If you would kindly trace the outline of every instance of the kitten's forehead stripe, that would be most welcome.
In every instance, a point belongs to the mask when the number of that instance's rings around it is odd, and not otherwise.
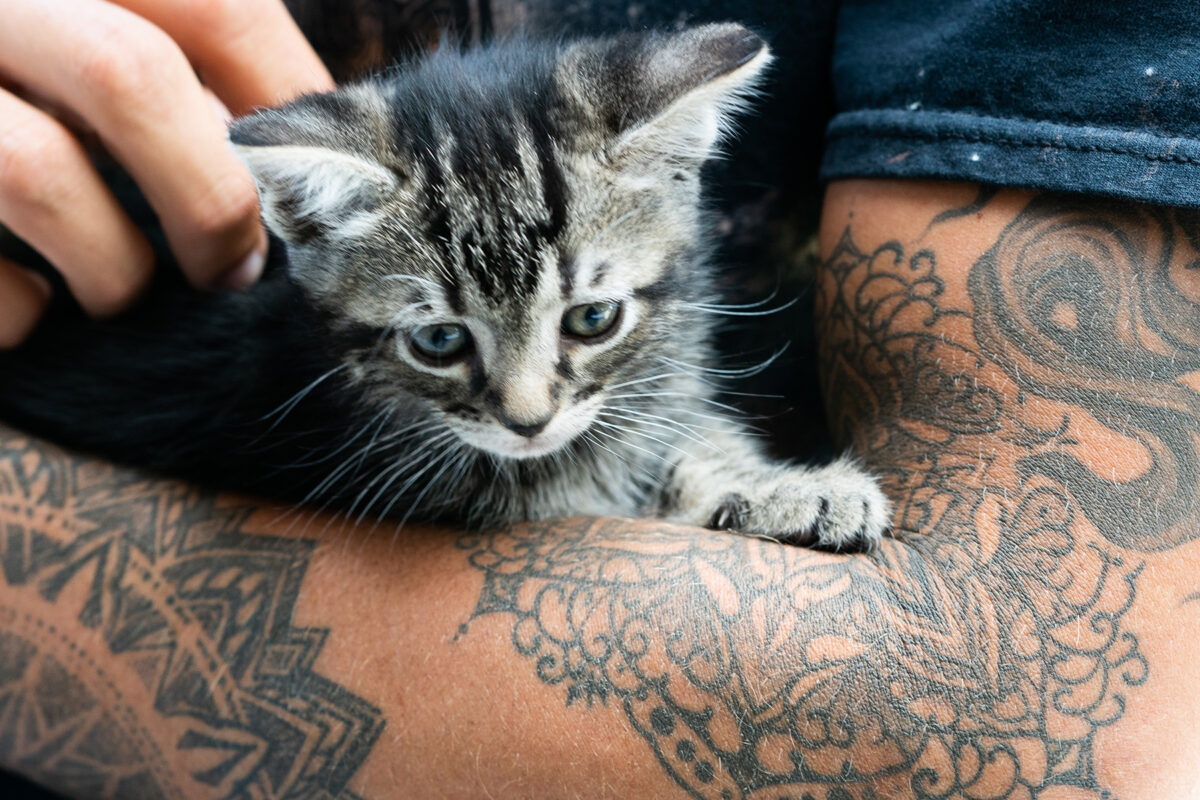
[[[574,289],[574,282],[577,265],[574,258],[564,256],[557,259],[561,297],[566,300],[572,297]]]
[[[502,120],[498,119],[492,123],[493,139],[495,146],[495,152],[502,167],[511,172],[519,174],[522,170],[522,164],[516,138],[513,131],[515,126],[511,117]]]
[[[532,141],[534,164],[524,164],[516,140],[493,122],[480,128],[486,140],[475,134],[455,141],[453,161],[472,165],[455,174],[463,196],[486,199],[486,208],[475,209],[475,219],[458,219],[453,227],[467,230],[459,235],[470,240],[470,246],[462,248],[462,266],[477,283],[484,294],[497,300],[514,296],[530,298],[536,294],[542,271],[542,252],[556,242],[565,225],[568,199],[564,176],[554,153],[550,134],[545,126],[526,118],[519,129]],[[541,197],[533,196],[530,178],[537,176]],[[505,168],[506,164],[519,168],[515,171]]]
[[[561,235],[566,220],[568,199],[567,188],[559,161],[553,150],[553,144],[550,133],[543,125],[531,124],[531,130],[538,159],[541,181],[542,199],[549,216],[547,223],[539,232],[545,242],[553,242]]]
[[[454,313],[461,316],[466,313],[466,306],[460,285],[455,281],[444,281],[442,284],[445,292],[447,303]]]
[[[450,215],[447,200],[445,178],[440,164],[432,152],[421,147],[417,152],[424,179],[425,206],[428,210],[426,222],[427,237],[442,251],[444,257],[450,258],[452,245]]]
[[[594,289],[600,286],[608,275],[612,265],[607,261],[601,261],[594,266],[589,286]]]

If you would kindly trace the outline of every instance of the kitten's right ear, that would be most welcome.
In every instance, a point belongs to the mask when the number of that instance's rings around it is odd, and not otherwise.
[[[393,172],[379,164],[348,151],[347,143],[336,140],[337,129],[327,120],[315,119],[300,106],[275,110],[265,110],[235,121],[230,129],[230,139],[239,155],[253,175],[258,185],[264,220],[274,233],[290,244],[302,244],[343,229],[356,216],[373,211],[388,194],[396,190],[399,181]]]
[[[568,47],[559,61],[556,84],[568,110],[584,121],[582,132],[601,131],[606,138],[603,149],[616,160],[630,155],[699,163],[711,157],[723,136],[728,132],[734,113],[743,109],[772,57],[763,38],[737,23],[717,23],[673,32],[631,33],[604,39],[589,40]]]

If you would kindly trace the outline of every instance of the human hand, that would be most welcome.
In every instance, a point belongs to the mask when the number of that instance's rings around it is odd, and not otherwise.
[[[303,93],[333,89],[332,79],[279,0],[0,0],[0,197],[0,222],[45,257],[60,273],[86,312],[102,316],[120,311],[140,293],[154,268],[152,250],[98,175],[80,138],[93,132],[136,182],[161,220],[169,244],[188,279],[196,286],[239,288],[253,283],[261,272],[266,247],[253,180],[226,141],[224,113],[242,114],[260,105],[275,105]],[[32,331],[49,298],[49,286],[30,271],[0,258],[0,348],[16,346]]]

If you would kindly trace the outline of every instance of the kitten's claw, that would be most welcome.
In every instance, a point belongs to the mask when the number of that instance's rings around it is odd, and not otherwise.
[[[840,552],[869,551],[875,547],[888,529],[889,503],[873,477],[847,462],[839,462],[826,468],[815,470],[798,470],[794,476],[785,475],[772,486],[765,487],[757,497],[751,498],[739,493],[729,495],[722,500],[710,518],[709,528],[769,536],[784,542]]]
[[[821,496],[819,508],[810,526],[776,536],[782,541],[837,552],[866,552],[874,549],[888,529],[888,502],[873,480],[860,485],[840,487],[836,490],[826,489]],[[777,502],[785,499],[777,495]]]
[[[714,512],[707,527],[713,530],[737,530],[741,528],[749,511],[749,504],[744,496],[734,493],[725,497]]]

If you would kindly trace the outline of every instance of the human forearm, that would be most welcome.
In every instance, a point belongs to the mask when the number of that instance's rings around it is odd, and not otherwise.
[[[0,447],[5,529],[5,579],[0,587],[7,694],[41,722],[31,727],[18,712],[4,718],[4,763],[80,797],[224,797],[241,784],[281,793],[313,782],[339,798],[350,790],[373,797],[466,796],[523,776],[532,783],[553,774],[549,760],[532,757],[539,730],[559,740],[565,733],[549,714],[537,726],[520,717],[538,707],[514,685],[511,653],[488,653],[486,644],[504,644],[506,637],[473,636],[454,643],[459,626],[469,621],[480,580],[451,535],[411,531],[396,539],[380,531],[370,540],[316,518],[229,501],[165,481],[142,480],[5,431]],[[602,725],[574,743],[582,754],[612,747]],[[81,761],[111,780],[93,783],[74,776]],[[505,735],[514,726],[529,735]],[[471,765],[479,757],[494,767]],[[57,739],[69,727],[76,735]]]
[[[973,585],[943,573],[910,546],[887,541],[874,557],[829,555],[757,539],[648,522],[567,520],[469,536],[444,531],[343,526],[324,517],[214,498],[189,487],[131,476],[8,434],[2,454],[9,519],[17,522],[6,552],[4,636],[21,652],[33,649],[63,666],[49,686],[24,661],[7,690],[61,708],[59,726],[86,723],[115,747],[124,776],[155,781],[167,796],[225,796],[239,783],[297,789],[310,780],[337,797],[551,797],[748,797],[761,790],[821,793],[843,786],[913,797],[913,781],[954,768],[927,746],[926,723],[987,686],[972,671],[988,650],[956,616]],[[4,762],[83,796],[146,796],[112,781],[96,790],[70,781],[83,734],[48,746],[49,731],[19,727],[16,717]],[[943,722],[947,736],[959,730],[952,718]]]
[[[1200,789],[1194,754],[1200,746],[1195,693],[1200,604],[1188,600],[1197,591],[1200,401],[1193,372],[1200,367],[1196,213],[1087,198],[909,182],[855,181],[832,185],[826,199],[817,305],[828,404],[836,432],[883,475],[896,505],[896,535],[929,566],[919,584],[931,589],[910,619],[941,649],[973,655],[959,665],[928,651],[908,659],[937,667],[917,684],[937,690],[940,711],[919,751],[945,763],[928,795],[1180,797]],[[944,597],[955,612],[939,617],[935,597]]]
[[[337,796],[348,790],[370,797],[665,797],[778,782],[788,763],[798,708],[787,694],[800,672],[839,674],[843,655],[862,661],[861,647],[835,630],[855,610],[847,598],[869,599],[869,563],[726,534],[629,521],[562,521],[467,537],[444,531],[342,525],[325,517],[215,498],[193,488],[131,475],[5,431],[0,451],[6,523],[3,637],[20,654],[5,690],[32,703],[37,689],[62,712],[53,731],[84,724],[120,751],[104,769],[156,783],[168,797],[226,796],[238,784],[297,787],[311,780]],[[49,746],[47,728],[22,728],[14,717],[3,733],[5,763],[81,796],[148,795],[113,782],[84,786],[72,781],[72,760],[88,737],[80,735]],[[39,683],[47,658],[62,665],[57,683]],[[826,758],[818,768],[836,773],[841,762]],[[870,672],[859,668],[855,680],[871,682]]]

